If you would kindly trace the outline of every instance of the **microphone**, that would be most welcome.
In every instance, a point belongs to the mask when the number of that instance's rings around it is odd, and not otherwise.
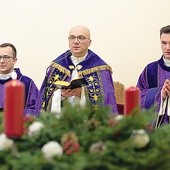
[[[44,108],[46,112],[47,110],[47,95],[48,85],[47,87],[48,81],[48,73],[49,69],[53,66],[54,62],[56,63],[57,62],[67,58],[68,57],[72,55],[71,51],[70,50],[66,51],[65,55],[64,56],[64,57],[61,58],[57,60],[58,59],[54,60],[53,61],[46,69],[45,76],[44,82],[45,80],[45,88],[44,86],[45,89],[44,96],[45,94],[44,98],[45,104],[45,108]]]

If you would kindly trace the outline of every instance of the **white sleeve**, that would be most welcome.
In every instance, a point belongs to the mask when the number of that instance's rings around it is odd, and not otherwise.
[[[53,94],[52,101],[51,109],[51,112],[56,113],[59,115],[61,114],[61,89],[56,90]]]
[[[86,105],[86,101],[85,90],[83,86],[82,88],[80,100],[80,106],[84,107]]]

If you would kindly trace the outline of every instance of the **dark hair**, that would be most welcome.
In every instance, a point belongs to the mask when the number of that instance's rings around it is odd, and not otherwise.
[[[170,25],[168,25],[166,26],[161,28],[160,31],[160,37],[163,33],[168,34],[166,33],[170,34]]]
[[[16,57],[17,55],[17,51],[14,45],[10,43],[4,43],[0,45],[0,48],[11,47],[13,52],[13,57],[17,58]]]

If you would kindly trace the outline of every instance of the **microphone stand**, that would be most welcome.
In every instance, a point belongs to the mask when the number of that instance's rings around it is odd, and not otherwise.
[[[47,95],[48,85],[47,87],[48,80],[48,76],[47,72],[48,74],[48,69],[49,69],[51,65],[48,67],[47,66],[45,77],[45,90],[44,95],[45,93],[44,102],[45,100],[45,104],[44,108],[45,106],[44,110],[47,111]]]

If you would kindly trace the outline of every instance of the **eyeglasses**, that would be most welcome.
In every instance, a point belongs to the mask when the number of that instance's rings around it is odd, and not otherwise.
[[[89,38],[88,38],[82,35],[77,36],[77,37],[73,35],[71,35],[67,38],[72,42],[76,40],[76,39],[80,42],[82,42],[86,39],[91,39]]]
[[[12,58],[13,59],[15,58],[7,55],[2,55],[4,56],[0,56],[0,60],[3,59],[3,61],[8,61]]]

